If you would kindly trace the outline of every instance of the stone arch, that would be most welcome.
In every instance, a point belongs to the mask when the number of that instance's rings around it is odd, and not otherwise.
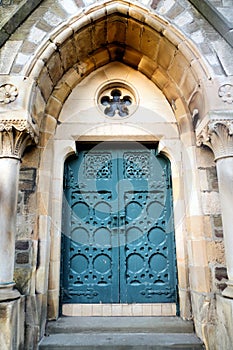
[[[191,114],[198,109],[200,119],[204,117],[207,111],[208,105],[205,83],[211,79],[211,69],[206,65],[196,47],[180,32],[172,25],[157,15],[151,13],[140,5],[133,5],[125,1],[114,1],[113,3],[105,2],[103,6],[95,6],[70,19],[51,34],[50,39],[41,46],[32,61],[24,69],[24,75],[37,81],[38,88],[46,104],[46,113],[57,119],[62,105],[74,87],[79,82],[92,71],[112,61],[120,61],[143,73],[159,87],[173,107],[178,120],[185,114]]]
[[[165,96],[173,111],[177,121],[181,140],[189,150],[189,155],[195,165],[194,144],[194,133],[192,117],[194,111],[198,109],[199,119],[204,118],[208,110],[209,104],[207,96],[205,83],[212,79],[210,71],[202,60],[196,48],[179,32],[169,23],[140,6],[133,5],[122,1],[111,4],[107,1],[103,7],[95,7],[85,13],[73,18],[51,35],[50,40],[39,49],[36,59],[25,68],[25,75],[37,82],[33,105],[33,114],[34,118],[40,126],[41,132],[40,144],[44,161],[40,166],[39,173],[39,194],[46,194],[43,199],[43,209],[53,217],[56,206],[51,207],[50,200],[56,186],[56,178],[47,182],[41,181],[43,177],[48,178],[49,168],[56,172],[58,162],[54,158],[64,161],[68,154],[75,152],[75,140],[69,140],[56,147],[59,141],[52,140],[59,122],[59,116],[65,102],[76,86],[91,73],[111,62],[118,61],[135,69],[142,73],[158,87]],[[51,319],[58,316],[58,297],[59,291],[53,278],[49,283],[49,312]],[[190,309],[188,305],[187,261],[183,264],[186,288],[182,292],[185,300],[182,314],[185,318],[190,316]],[[189,210],[189,219],[192,224],[192,215],[202,216],[197,192],[191,194],[195,200],[196,208]],[[60,235],[59,220],[51,223],[53,224],[51,239],[57,244]],[[57,250],[52,250],[51,254],[50,271],[56,270],[59,278],[57,259]],[[172,156],[169,150],[169,145],[164,145],[163,150],[165,154]],[[59,192],[54,201],[61,201],[61,192]],[[183,251],[182,260],[187,260],[187,252]],[[192,169],[187,168],[187,177],[192,173]],[[208,285],[203,286],[203,292],[208,292]],[[205,274],[205,266],[198,272]],[[205,254],[203,250],[203,260],[206,265]],[[184,202],[181,209],[184,216]],[[193,190],[188,190],[187,198]],[[87,42],[92,44],[85,48]],[[120,27],[120,38],[117,33]],[[40,106],[44,106],[43,112]],[[199,179],[195,178],[196,184]],[[181,227],[182,233],[185,228]]]

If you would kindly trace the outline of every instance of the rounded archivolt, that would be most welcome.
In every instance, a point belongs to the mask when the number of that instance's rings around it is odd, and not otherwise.
[[[137,104],[136,94],[129,88],[124,84],[120,83],[116,83],[114,84],[110,84],[101,89],[97,96],[97,104],[99,108],[104,115],[108,117],[117,119],[122,118],[129,117],[136,110]]]

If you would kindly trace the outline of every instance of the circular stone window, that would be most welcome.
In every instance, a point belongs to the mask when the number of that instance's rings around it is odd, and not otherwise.
[[[113,82],[109,83],[100,89],[97,95],[97,103],[99,108],[103,114],[107,117],[118,119],[125,118],[131,116],[135,111],[137,107],[138,103],[135,91],[130,87],[124,83],[120,82]]]

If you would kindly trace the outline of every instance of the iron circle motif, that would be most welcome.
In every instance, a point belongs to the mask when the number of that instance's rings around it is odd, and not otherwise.
[[[134,88],[124,82],[117,80],[119,81],[113,81],[109,83],[105,84],[99,88],[96,94],[96,101],[98,108],[104,116],[113,119],[120,119],[129,117],[136,111],[138,104],[138,97],[137,93]]]

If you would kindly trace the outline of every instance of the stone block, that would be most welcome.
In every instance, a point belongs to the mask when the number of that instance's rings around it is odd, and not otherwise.
[[[45,105],[45,101],[38,86],[37,86],[33,97],[32,108],[32,117],[33,119],[38,125],[40,127],[41,120],[43,119],[44,115]]]
[[[225,252],[224,245],[222,241],[212,241],[207,243],[207,251],[208,261],[212,263],[224,264],[225,262]]]
[[[29,242],[28,240],[24,241],[26,240],[18,240],[20,241],[16,241],[15,248],[17,250],[28,250],[29,248]]]
[[[200,187],[201,191],[208,191],[209,189],[209,185],[207,177],[207,174],[205,169],[200,169],[199,172],[200,183]]]
[[[57,84],[57,83],[61,78],[64,72],[60,55],[56,52],[51,56],[46,65],[49,73],[49,75],[52,81],[54,86]]]
[[[163,87],[163,92],[165,95],[167,99],[171,106],[173,103],[173,101],[175,101],[180,97],[177,89],[176,88],[175,84],[170,81],[170,82]],[[182,131],[184,131],[183,129]]]
[[[92,55],[92,58],[95,63],[96,68],[98,68],[103,66],[108,63],[109,63],[109,59],[110,59],[108,50],[106,49],[101,49],[97,51]]]
[[[125,44],[132,48],[140,50],[141,44],[141,38],[143,27],[142,25],[131,19],[129,19],[128,22],[127,27]]]
[[[169,9],[169,10],[166,15],[169,18],[175,20],[178,18],[176,17],[180,18],[181,17],[183,12],[184,12],[185,8],[179,4],[180,3],[176,1],[173,7]],[[180,25],[179,23],[178,21],[178,25]]]
[[[94,60],[91,58],[85,58],[85,60],[83,61],[81,61],[74,66],[74,68],[82,78],[86,76],[94,70],[95,66]]]
[[[189,67],[189,63],[188,62],[180,52],[177,52],[175,55],[173,60],[169,68],[168,72],[169,76],[171,76],[174,81],[179,85],[186,71]]]
[[[160,41],[159,49],[158,54],[158,63],[163,69],[167,70],[171,63],[174,57],[176,51],[176,47],[169,41],[165,38],[162,38]]]
[[[205,215],[219,215],[221,212],[221,208],[219,194],[216,192],[210,192],[212,193],[204,192],[206,193],[202,193],[202,197],[203,211]]]
[[[157,64],[150,59],[146,56],[143,56],[140,62],[139,61],[138,70],[140,71],[144,74],[150,79],[153,74],[155,71],[157,67]]]
[[[206,169],[207,173],[208,182],[209,186],[208,186],[210,191],[217,191],[218,193],[218,183],[217,172],[216,167],[210,167]]]
[[[128,64],[132,67],[136,69],[138,68],[138,65],[142,58],[142,54],[140,52],[130,49],[131,48],[126,48],[124,55],[123,60],[126,64]]]
[[[166,71],[162,69],[158,68],[154,73],[151,78],[154,83],[162,90],[166,84],[168,82],[169,78]]]
[[[215,288],[216,286],[218,290],[223,291],[227,286],[228,277],[227,270],[225,266],[217,266],[215,267],[214,268],[214,276]]]
[[[29,262],[29,252],[19,252],[21,253],[16,253],[16,264],[20,264],[20,265],[24,264],[28,264]]]
[[[182,80],[180,86],[182,90],[184,96],[187,102],[189,100],[194,92],[197,88],[198,87],[198,83],[191,69],[190,69],[185,72]]]
[[[190,286],[191,290],[196,292],[203,293],[209,293],[210,291],[210,274],[209,269],[206,265],[206,267],[202,266],[191,266],[189,267],[190,275]]]
[[[23,350],[25,349],[24,342],[24,316],[25,318],[24,309],[24,297],[22,297],[14,301],[2,302],[0,304],[0,330],[1,328],[0,337],[0,341],[1,349],[5,350],[12,349]]]
[[[20,262],[16,260],[17,265],[14,271],[14,278],[16,285],[17,289],[19,290],[21,294],[26,295],[30,293],[31,283],[32,272],[32,268],[31,266],[27,266],[19,267],[21,263],[22,262]],[[28,263],[29,259],[28,253],[20,253],[23,254],[27,254],[27,257],[26,264]],[[24,259],[22,263],[24,264]]]
[[[55,118],[56,119],[58,119],[60,112],[62,108],[62,103],[58,99],[53,96],[50,96],[50,97],[47,104],[46,109],[46,113]]]
[[[81,61],[82,61],[89,56],[87,55],[93,51],[92,38],[92,34],[91,29],[92,28],[88,27],[84,29],[83,29],[75,34],[74,37],[77,50],[78,59]]]
[[[57,319],[59,312],[59,290],[49,290],[48,293],[48,320],[52,320]]]
[[[62,84],[66,83],[65,84],[64,89],[66,85],[67,86],[72,90],[81,80],[82,79],[80,74],[78,73],[76,69],[72,68],[64,74],[60,82]],[[53,95],[62,102],[60,96],[60,92],[56,92],[56,88]],[[58,88],[59,88],[60,84],[58,84]],[[58,95],[55,94],[59,93],[58,94]]]
[[[207,244],[205,240],[204,239],[200,239],[198,240],[194,240],[188,241],[189,261],[190,264],[195,266],[196,267],[200,266],[204,267],[207,266],[208,263],[206,249],[207,251]]]
[[[107,20],[107,40],[108,44],[114,43],[116,42],[122,44],[124,44],[126,35],[126,29],[127,19],[123,18],[119,16],[112,16],[114,17],[109,17]]]
[[[45,101],[47,101],[53,89],[54,84],[53,83],[48,73],[48,71],[46,67],[45,66],[42,70],[40,75],[38,79],[38,84],[41,91],[43,97]]]
[[[214,237],[218,239],[222,239],[223,237],[223,233],[222,220],[221,215],[211,215],[211,218],[212,230],[214,234]]]
[[[102,20],[102,21],[95,22],[92,28],[92,38],[93,50],[97,50],[101,47],[103,47],[106,45],[107,39],[107,22],[106,20]]]
[[[77,61],[77,55],[76,46],[74,40],[75,39],[69,39],[59,48],[62,65],[63,67],[65,72],[74,65]]]
[[[161,40],[161,35],[158,34],[158,33],[151,29],[145,26],[144,26],[142,31],[141,38],[141,52],[143,52],[145,56],[147,56],[153,60],[154,60],[157,58],[160,40]]]
[[[220,296],[217,295],[216,300],[216,308],[218,317],[217,319],[216,336],[215,340],[216,344],[216,349],[232,350],[233,338],[233,301],[232,299],[224,298]]]
[[[46,114],[43,119],[41,126],[41,131],[44,132],[52,134],[54,134],[57,124],[57,120],[52,116],[48,114]]]
[[[108,47],[109,54],[110,56],[110,60],[112,61],[116,61],[120,62],[123,61],[124,53],[125,53],[125,49],[124,47],[120,47],[117,45],[111,45],[109,46]]]
[[[180,312],[180,316],[185,319],[189,320],[192,319],[191,306],[191,302],[190,291],[185,289],[179,289]]]
[[[55,88],[53,92],[53,96],[57,99],[63,104],[68,97],[71,92],[71,90],[69,86],[65,81],[63,78],[62,81],[59,82]]]

